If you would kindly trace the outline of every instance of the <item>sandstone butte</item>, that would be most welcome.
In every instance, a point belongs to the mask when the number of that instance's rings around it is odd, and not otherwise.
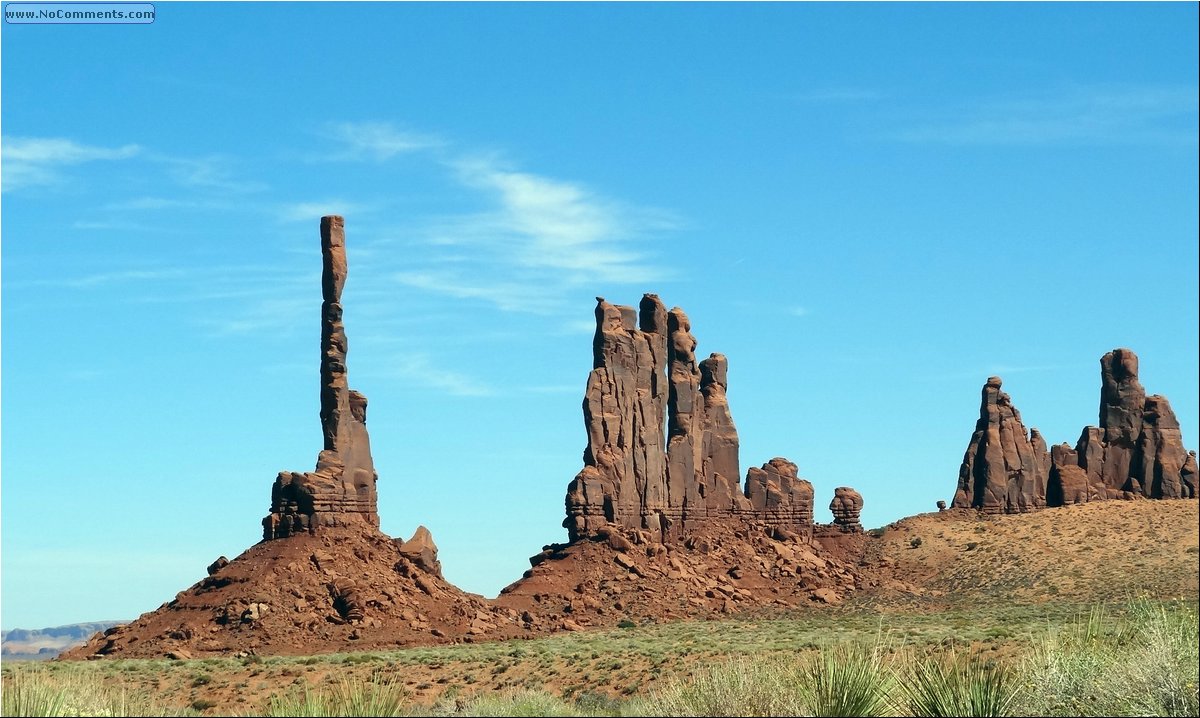
[[[836,605],[855,592],[921,591],[903,580],[858,522],[864,498],[850,487],[836,487],[829,505],[833,524],[814,523],[814,488],[786,458],[774,457],[741,476],[738,435],[727,398],[730,362],[717,352],[698,362],[691,322],[681,308],[667,309],[655,294],[645,294],[637,309],[597,299],[593,359],[582,406],[587,439],[582,468],[566,488],[566,542],[550,544],[530,559],[531,568],[493,600],[464,592],[444,580],[433,537],[421,526],[409,540],[394,539],[379,531],[375,472],[367,429],[367,398],[349,387],[341,294],[348,275],[343,217],[321,219],[322,273],[320,412],[323,440],[313,472],[281,471],[272,484],[270,510],[262,522],[263,540],[232,560],[220,557],[207,567],[207,576],[152,612],[96,635],[64,659],[265,654],[294,655],[513,638],[615,625],[622,620],[665,620],[786,607]],[[1048,453],[1036,430],[1029,437],[996,378],[985,385],[982,414],[964,463],[955,505],[1003,513],[1116,496],[1195,497],[1196,454],[1182,452],[1178,425],[1164,398],[1145,396],[1136,378],[1136,356],[1119,349],[1105,359],[1100,430],[1088,428],[1075,452],[1064,445]]]
[[[975,508],[987,513],[1019,513],[1050,507],[1112,499],[1197,498],[1197,453],[1184,448],[1179,423],[1165,396],[1147,395],[1138,378],[1138,357],[1129,349],[1117,348],[1101,357],[1101,389],[1099,427],[1085,426],[1073,449],[1067,442],[1049,448],[1037,429],[1027,430],[998,377],[989,378],[983,388],[980,416],[964,457],[953,502],[955,508]]]

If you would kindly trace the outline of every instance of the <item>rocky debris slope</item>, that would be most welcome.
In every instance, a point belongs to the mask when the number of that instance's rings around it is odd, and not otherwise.
[[[976,508],[988,513],[1018,513],[1050,506],[1117,498],[1196,498],[1196,452],[1185,450],[1178,421],[1166,397],[1146,394],[1138,379],[1138,357],[1129,349],[1117,348],[1100,359],[1102,384],[1098,427],[1086,426],[1074,448],[1064,442],[1047,450],[1045,441],[1034,428],[1027,435],[1019,413],[1001,388],[1000,377],[990,377],[984,387],[981,415],[963,460],[953,506],[957,508]]]
[[[648,530],[608,526],[587,540],[548,546],[530,561],[535,565],[520,580],[505,588],[495,601],[498,606],[519,614],[522,624],[533,630],[567,630],[616,625],[622,621],[641,622],[703,617],[773,608],[841,603],[851,593],[876,587],[875,579],[862,571],[858,563],[870,538],[865,534],[842,534],[819,540],[779,530],[766,524],[726,518],[694,526],[685,539],[656,543]]]
[[[185,658],[232,654],[303,655],[348,650],[371,650],[492,638],[501,639],[524,634],[516,613],[492,604],[481,596],[464,593],[421,564],[429,559],[405,550],[404,544],[375,530],[358,527],[326,527],[315,533],[304,532],[283,540],[261,542],[157,609],[126,625],[113,627],[65,654],[64,658],[117,657],[163,657]]]

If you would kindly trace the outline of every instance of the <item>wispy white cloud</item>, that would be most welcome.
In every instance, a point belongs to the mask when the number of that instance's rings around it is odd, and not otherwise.
[[[311,318],[314,308],[314,303],[310,297],[269,297],[241,304],[237,313],[221,315],[215,318],[204,318],[200,320],[202,325],[208,328],[210,336],[220,337],[253,334],[268,330],[277,330],[288,327],[295,328],[305,326],[305,319]]]
[[[542,394],[573,394],[581,392],[582,388],[580,384],[562,384],[558,385],[544,385],[523,387],[520,391],[525,393]]]
[[[999,375],[1032,372],[1038,372],[1064,370],[1078,368],[1074,365],[1066,364],[1019,365],[1013,365],[993,364],[986,368],[985,372],[989,375]]]
[[[981,383],[989,377],[994,376],[1006,377],[1014,374],[1052,372],[1077,372],[1087,367],[1083,364],[988,364],[977,368],[957,371],[943,372],[913,377],[923,381],[944,381],[948,379],[978,379]]]
[[[1197,145],[1197,92],[1195,87],[1091,87],[1032,97],[987,99],[968,106],[944,110],[944,118],[924,122],[891,134],[891,138],[909,142],[960,145],[1036,145],[1061,143],[1082,144],[1134,144]]]
[[[393,275],[394,280],[402,285],[458,299],[482,300],[504,311],[518,311],[536,314],[548,314],[552,312],[555,302],[546,296],[546,288],[531,278],[527,281],[513,281],[495,278],[505,272],[497,267],[490,275],[479,273],[473,270],[430,270],[398,272]]]
[[[338,142],[342,146],[339,150],[332,153],[311,157],[316,160],[361,161],[383,162],[399,155],[439,146],[445,144],[435,136],[401,130],[386,122],[342,122],[328,124],[322,134]]]
[[[158,162],[165,163],[172,178],[183,186],[233,193],[259,192],[268,189],[268,184],[259,181],[244,179],[238,176],[237,166],[239,160],[226,155],[212,155],[201,157],[174,157],[161,155],[154,158]]]
[[[551,314],[567,290],[597,283],[643,284],[662,280],[670,275],[646,248],[659,233],[678,227],[678,221],[667,212],[626,204],[608,198],[580,184],[511,169],[494,158],[463,158],[451,165],[463,185],[479,192],[489,208],[480,212],[436,219],[419,232],[430,258],[421,266],[395,274],[396,282],[456,298],[488,302],[503,310]]]
[[[100,208],[107,211],[131,211],[152,210],[185,209],[201,206],[199,202],[192,200],[175,199],[158,197],[143,196],[120,201],[107,203]]]
[[[19,281],[16,286],[42,286],[81,289],[96,288],[119,284],[175,280],[186,275],[183,269],[165,269],[126,270],[96,273],[75,277],[60,277]]]
[[[788,309],[788,313],[794,316],[798,317],[802,317],[810,315],[810,310],[804,307],[800,306],[794,306]]]
[[[60,179],[62,167],[96,161],[110,161],[127,159],[138,155],[142,150],[137,144],[129,144],[111,148],[82,144],[67,138],[46,138],[5,136],[2,141],[3,189],[7,191],[30,185],[52,184]]]
[[[596,324],[594,320],[578,319],[564,321],[561,326],[560,334],[570,335],[593,334],[596,329]]]
[[[387,375],[389,379],[409,388],[430,389],[455,396],[472,397],[494,396],[497,392],[494,388],[475,378],[457,371],[441,366],[429,355],[420,353],[405,353],[396,356],[388,365]],[[359,374],[369,375],[374,372],[366,371]]]
[[[333,198],[324,200],[282,204],[277,211],[277,218],[285,222],[314,222],[324,215],[337,214],[345,216],[362,214],[370,210],[369,205],[337,198]]]
[[[120,219],[100,219],[96,220],[78,220],[71,223],[71,228],[77,230],[133,231],[154,231],[160,229],[139,222]]]

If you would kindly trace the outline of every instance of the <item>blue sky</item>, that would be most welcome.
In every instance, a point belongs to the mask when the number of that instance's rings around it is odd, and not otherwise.
[[[2,27],[2,620],[5,629],[136,617],[198,580],[217,555],[235,556],[256,542],[278,470],[312,470],[321,440],[318,414],[319,216],[345,213],[350,273],[344,296],[351,385],[368,395],[383,530],[407,538],[420,523],[432,529],[449,580],[492,597],[547,543],[563,540],[563,496],[586,444],[580,402],[590,365],[594,296],[634,304],[649,290],[689,312],[701,354],[726,353],[743,470],[782,455],[796,462],[816,491],[819,522],[836,486],[851,485],[865,495],[864,524],[877,527],[951,497],[987,376],[999,373],[1025,420],[1057,444],[1097,421],[1100,355],[1121,345],[1139,352],[1144,386],[1171,399],[1191,449],[1197,442],[1197,7],[1196,3],[496,4],[158,4],[154,25]]]

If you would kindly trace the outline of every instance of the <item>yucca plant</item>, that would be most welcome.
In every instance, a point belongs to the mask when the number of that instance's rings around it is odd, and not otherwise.
[[[800,673],[802,691],[811,715],[835,718],[857,716],[868,718],[887,715],[892,681],[881,660],[878,648],[841,645],[821,651],[801,666]]]
[[[67,692],[60,683],[50,678],[45,671],[28,669],[5,672],[2,694],[2,716],[39,717],[66,716]]]
[[[1016,693],[1016,683],[1009,668],[989,661],[957,659],[952,655],[948,657],[913,661],[901,679],[899,692],[903,697],[903,707],[909,715],[935,717],[969,716],[974,717],[995,717],[1011,715]]]

